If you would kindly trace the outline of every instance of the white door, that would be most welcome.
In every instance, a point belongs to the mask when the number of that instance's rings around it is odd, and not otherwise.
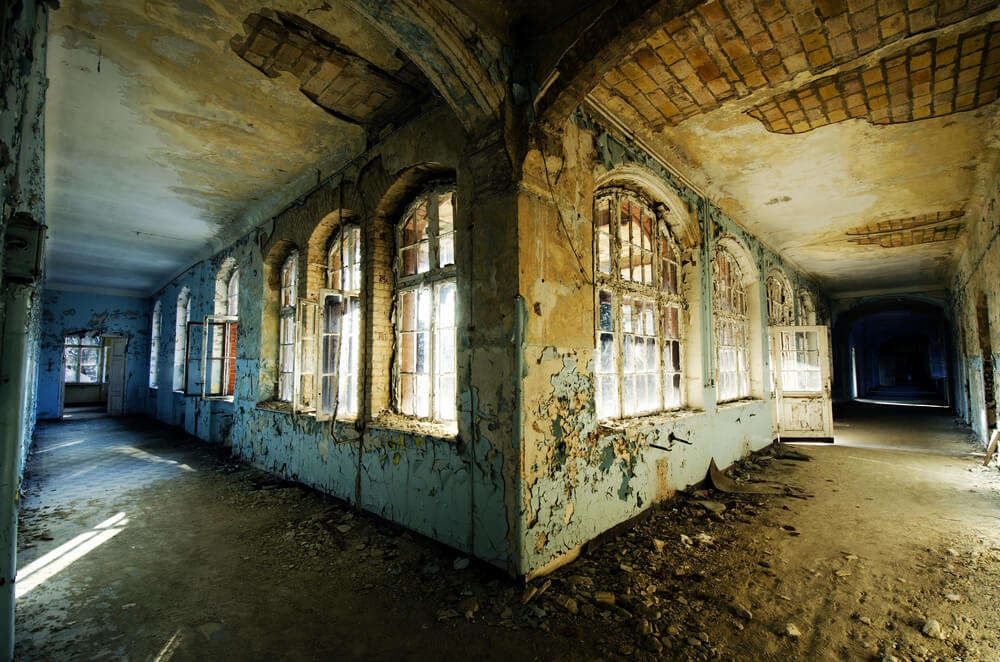
[[[770,328],[772,359],[774,374],[777,424],[779,435],[785,438],[802,438],[833,441],[830,360],[830,334],[828,326],[786,326]]]
[[[127,340],[123,337],[107,337],[105,341],[110,349],[108,357],[108,414],[114,416],[120,416],[124,414],[124,407],[126,376],[126,354]]]

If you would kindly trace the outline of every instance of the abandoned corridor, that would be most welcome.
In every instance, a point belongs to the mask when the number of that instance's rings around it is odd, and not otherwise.
[[[762,461],[758,477],[785,482],[812,496],[806,499],[709,494],[728,508],[715,517],[681,496],[637,526],[553,574],[547,592],[522,605],[522,584],[436,543],[291,483],[281,482],[171,428],[140,418],[99,418],[42,424],[29,462],[18,552],[22,571],[46,560],[32,575],[19,575],[17,658],[21,660],[151,659],[532,660],[609,659],[745,659],[752,654],[779,659],[860,659],[880,653],[907,659],[993,660],[999,655],[1000,536],[997,532],[1000,479],[979,467],[983,450],[941,409],[854,404],[838,420],[836,445],[799,445],[812,462]],[[654,655],[635,630],[647,596],[662,618],[649,618],[663,650]],[[76,555],[66,543],[95,532],[116,531]],[[943,642],[920,634],[926,620],[937,619],[948,636]],[[679,536],[712,535],[714,543],[686,547]],[[617,609],[594,599],[602,591],[617,596]],[[753,612],[750,621],[734,614],[734,603]],[[789,622],[802,632],[798,639],[784,635]]]

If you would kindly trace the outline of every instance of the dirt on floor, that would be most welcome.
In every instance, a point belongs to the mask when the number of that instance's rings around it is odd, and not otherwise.
[[[474,560],[312,491],[276,479],[230,459],[221,452],[168,431],[140,443],[142,422],[120,437],[129,441],[143,463],[189,468],[146,480],[132,472],[136,488],[89,499],[86,485],[60,497],[59,477],[77,465],[33,462],[20,528],[21,567],[67,540],[70,533],[120,510],[128,515],[117,534],[18,599],[17,660],[119,659],[138,660],[442,660],[690,660],[1000,660],[1000,479],[995,468],[981,468],[982,452],[946,415],[889,412],[868,407],[839,426],[837,445],[800,447],[811,460],[778,459],[767,453],[748,459],[730,472],[742,486],[764,479],[792,487],[792,496],[733,494],[708,489],[686,492],[564,568],[525,586]],[[67,442],[65,428],[49,426],[41,431],[40,450]]]

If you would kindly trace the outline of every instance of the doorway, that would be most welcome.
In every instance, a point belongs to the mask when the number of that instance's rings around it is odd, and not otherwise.
[[[64,418],[86,418],[103,415],[120,416],[124,414],[126,385],[126,360],[127,338],[120,336],[103,336],[95,332],[82,331],[64,338],[61,400],[59,404],[60,416]]]

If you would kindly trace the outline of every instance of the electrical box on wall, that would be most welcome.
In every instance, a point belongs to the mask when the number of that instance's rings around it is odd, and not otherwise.
[[[3,264],[4,280],[33,281],[41,277],[43,270],[43,248],[47,226],[34,220],[31,215],[24,212],[17,212],[12,217],[7,227],[4,239],[4,257]]]

